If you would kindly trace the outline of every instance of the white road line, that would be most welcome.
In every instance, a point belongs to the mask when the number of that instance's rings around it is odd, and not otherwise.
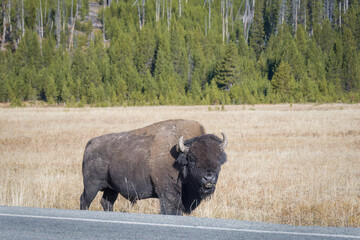
[[[141,222],[123,221],[93,219],[77,218],[57,217],[34,215],[9,214],[4,213],[0,213],[0,216],[12,217],[31,218],[43,219],[60,220],[80,221],[85,222],[94,222],[105,223],[120,224],[137,225],[141,225],[163,227],[183,228],[196,229],[213,230],[226,231],[245,232],[256,233],[275,234],[292,235],[305,236],[324,237],[339,238],[356,239],[360,239],[360,234],[359,236],[351,235],[325,234],[319,233],[295,232],[277,231],[261,230],[245,229],[232,228],[212,227],[201,226],[183,225],[170,224],[154,223]]]

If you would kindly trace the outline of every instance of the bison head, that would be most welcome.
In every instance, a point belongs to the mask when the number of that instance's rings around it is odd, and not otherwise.
[[[210,195],[214,192],[221,166],[226,160],[226,155],[224,151],[227,145],[227,140],[226,135],[222,133],[223,137],[223,140],[214,135],[210,134],[204,135],[190,139],[184,142],[181,136],[178,143],[180,154],[176,161],[176,162],[181,168],[181,173],[183,180],[191,191],[198,194],[200,199],[203,199]]]

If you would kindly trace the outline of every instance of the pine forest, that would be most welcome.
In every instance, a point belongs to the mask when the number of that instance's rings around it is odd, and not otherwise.
[[[0,102],[9,103],[13,106],[20,106],[27,102],[79,107],[87,105],[94,106],[177,105],[304,103],[360,103],[360,0],[99,0],[0,0]]]

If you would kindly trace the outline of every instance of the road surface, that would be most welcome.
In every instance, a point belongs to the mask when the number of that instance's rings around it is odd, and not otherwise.
[[[170,216],[146,214],[137,214],[113,212],[66,210],[0,206],[0,239],[57,239],[61,240],[70,239],[142,239],[150,240],[155,239],[233,239],[332,239],[360,239],[360,228],[337,228],[315,227],[300,227],[277,224],[262,223],[220,219],[200,218],[185,216]]]

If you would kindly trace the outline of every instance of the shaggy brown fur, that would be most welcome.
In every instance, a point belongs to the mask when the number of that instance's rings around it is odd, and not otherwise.
[[[185,120],[167,120],[139,129],[127,132],[108,134],[90,140],[85,149],[83,161],[83,169],[84,191],[80,199],[80,209],[88,209],[98,191],[104,191],[101,203],[105,211],[112,211],[114,203],[119,193],[133,203],[140,199],[153,198],[160,198],[161,214],[181,214],[185,212],[190,213],[200,202],[204,198],[213,193],[221,164],[225,162],[226,156],[220,147],[222,140],[213,135],[205,135],[204,127],[197,122]],[[188,140],[184,144],[190,148],[188,154],[178,150],[178,141],[181,136]]]

